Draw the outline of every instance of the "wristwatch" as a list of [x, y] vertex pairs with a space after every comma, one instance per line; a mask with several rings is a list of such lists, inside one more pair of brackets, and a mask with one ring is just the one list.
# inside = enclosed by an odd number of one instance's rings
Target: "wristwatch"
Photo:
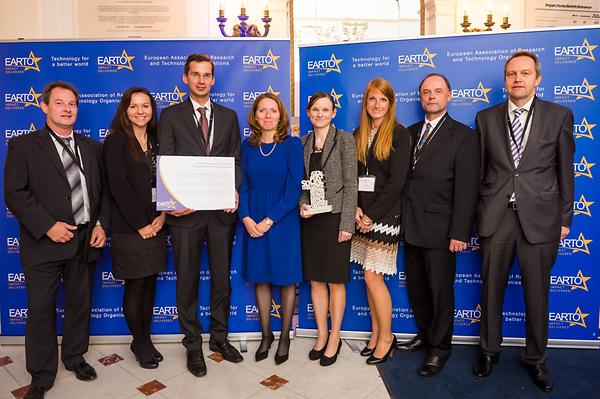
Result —
[[269, 218], [267, 217], [265, 220], [265, 224], [267, 224], [269, 226], [273, 226], [274, 222]]

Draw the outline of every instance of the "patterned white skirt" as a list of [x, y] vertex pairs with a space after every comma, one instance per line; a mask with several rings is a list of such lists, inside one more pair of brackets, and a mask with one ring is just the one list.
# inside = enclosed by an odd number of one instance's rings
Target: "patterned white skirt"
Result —
[[372, 271], [378, 274], [393, 275], [397, 273], [397, 258], [398, 244], [400, 236], [400, 218], [395, 216], [385, 218], [379, 223], [374, 223], [372, 228], [366, 235], [358, 231], [352, 238], [351, 253], [351, 261], [361, 265], [363, 269]]

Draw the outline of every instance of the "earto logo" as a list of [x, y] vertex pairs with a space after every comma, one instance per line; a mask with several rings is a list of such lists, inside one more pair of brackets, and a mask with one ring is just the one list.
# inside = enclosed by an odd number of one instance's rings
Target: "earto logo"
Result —
[[555, 57], [559, 57], [562, 59], [575, 58], [577, 61], [585, 59], [595, 61], [593, 51], [598, 45], [591, 45], [586, 37], [580, 45], [568, 46], [564, 46], [554, 47], [554, 53]]
[[10, 254], [17, 254], [20, 252], [20, 248], [19, 239], [16, 237], [7, 237], [6, 239], [7, 253]]
[[28, 57], [6, 57], [4, 60], [5, 69], [5, 73], [10, 74], [19, 73], [23, 73], [30, 70], [40, 72], [40, 69], [38, 63], [42, 58], [40, 57], [36, 57], [33, 51], [30, 51]]
[[582, 177], [580, 176], [587, 177], [593, 180], [593, 174], [592, 176], [591, 168], [596, 164], [588, 162], [585, 156], [582, 156], [580, 162], [574, 162], [574, 169], [575, 177]]
[[592, 129], [597, 126], [594, 124], [589, 123], [585, 117], [583, 117], [582, 121], [578, 124], [574, 124], [574, 135], [576, 139], [583, 138], [588, 138], [592, 140], [594, 140], [593, 134], [592, 133]]
[[276, 304], [276, 303], [272, 298], [271, 312], [270, 316], [275, 317], [281, 319], [280, 311], [281, 305]]
[[156, 101], [158, 106], [166, 107], [174, 104], [181, 103], [187, 92], [181, 92], [177, 85], [171, 92], [155, 92], [151, 93]]
[[332, 89], [330, 92], [330, 93], [334, 100], [334, 106], [338, 108], [342, 108], [339, 100], [343, 95], [344, 94], [339, 94], [334, 90], [336, 89]]
[[42, 93], [37, 93], [33, 87], [30, 87], [29, 91], [25, 93], [4, 93], [5, 107], [6, 109], [17, 110], [21, 110], [27, 107], [32, 106], [40, 108], [39, 98], [41, 97]]
[[567, 251], [571, 252], [573, 254], [580, 252], [590, 255], [589, 244], [594, 240], [586, 239], [582, 232], [577, 238], [566, 238], [560, 241], [560, 248]]
[[270, 68], [276, 70], [278, 70], [277, 60], [281, 57], [274, 54], [269, 48], [267, 55], [247, 55], [242, 57], [242, 61], [244, 66], [244, 70], [249, 71], [264, 70]]
[[584, 276], [582, 271], [580, 269], [576, 275], [566, 276], [551, 276], [551, 284], [554, 286], [570, 288], [570, 292], [571, 291], [579, 289], [584, 291], [589, 292], [587, 285], [587, 281], [591, 280], [591, 277]]
[[244, 106], [247, 108], [251, 107], [255, 99], [262, 94], [266, 93], [270, 93], [279, 96], [280, 92], [279, 91], [275, 91], [271, 85], [269, 85], [266, 91], [245, 91], [242, 93], [243, 95]]
[[169, 321], [176, 320], [178, 317], [177, 306], [155, 306], [153, 309], [153, 315], [163, 320], [164, 321]]
[[437, 56], [437, 53], [431, 53], [426, 46], [422, 53], [412, 54], [404, 54], [398, 56], [398, 63], [401, 65], [414, 65], [418, 67], [418, 68], [427, 67], [435, 68], [435, 65], [432, 59]]
[[487, 103], [489, 103], [489, 99], [487, 94], [491, 91], [491, 88], [486, 88], [482, 82], [479, 82], [476, 88], [454, 89], [452, 91], [453, 102], [456, 100], [469, 100], [473, 103], [480, 101]]
[[5, 137], [7, 140], [12, 138], [15, 137], [30, 133], [37, 130], [34, 124], [32, 123], [31, 123], [28, 129], [5, 129]]
[[568, 100], [574, 97], [576, 101], [582, 99], [589, 99], [595, 101], [593, 91], [598, 85], [588, 83], [587, 78], [584, 78], [581, 84], [575, 85], [558, 86], [554, 86], [554, 95], [557, 100]]
[[124, 69], [128, 70], [133, 71], [133, 67], [131, 61], [136, 57], [128, 55], [124, 48], [120, 56], [98, 56], [97, 58], [98, 68], [99, 72], [115, 72]]
[[335, 54], [333, 52], [329, 59], [313, 60], [309, 60], [307, 63], [308, 72], [309, 76], [321, 76], [327, 74], [331, 72], [336, 72], [341, 74], [340, 63], [344, 60], [336, 58]]
[[579, 326], [584, 328], [588, 328], [585, 322], [585, 318], [589, 316], [589, 314], [583, 313], [578, 306], [574, 312], [549, 312], [549, 322], [556, 324], [568, 324], [568, 327]]
[[590, 206], [594, 204], [594, 202], [588, 201], [586, 199], [582, 193], [578, 201], [574, 201], [574, 205], [573, 208], [574, 212], [574, 216], [579, 215], [583, 215], [587, 216], [592, 217], [591, 211], [590, 210]]
[[455, 319], [464, 323], [471, 325], [480, 322], [481, 314], [481, 306], [482, 305], [478, 304], [475, 309], [455, 309], [454, 314]]

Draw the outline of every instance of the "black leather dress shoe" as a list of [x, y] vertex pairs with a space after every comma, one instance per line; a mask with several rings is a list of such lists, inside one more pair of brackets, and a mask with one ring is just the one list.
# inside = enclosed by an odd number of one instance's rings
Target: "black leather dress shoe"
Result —
[[220, 353], [222, 355], [223, 359], [233, 363], [238, 363], [244, 360], [240, 353], [235, 347], [231, 345], [227, 339], [217, 342], [213, 341], [209, 341], [209, 349], [214, 352]]
[[74, 372], [77, 379], [84, 381], [90, 381], [96, 379], [97, 375], [93, 367], [86, 362], [84, 361], [79, 363], [71, 366], [65, 366], [66, 369]]
[[552, 380], [550, 374], [543, 364], [538, 364], [534, 365], [528, 364], [526, 366], [533, 381], [538, 388], [545, 392], [551, 392], [553, 387]]
[[203, 354], [202, 350], [187, 350], [187, 367], [190, 372], [197, 377], [200, 377], [206, 375], [207, 371], [206, 365]]
[[472, 373], [476, 378], [485, 378], [492, 374], [494, 364], [498, 363], [499, 355], [491, 355], [481, 353], [477, 361], [473, 366]]
[[399, 343], [398, 344], [396, 348], [401, 351], [416, 351], [423, 348], [427, 346], [426, 342], [417, 335], [408, 341]]
[[[133, 342], [130, 345], [130, 349], [132, 353], [133, 353], [141, 368], [150, 369], [154, 369], [158, 367], [158, 361], [155, 355], [155, 352], [153, 351], [151, 359], [145, 359], [138, 358], [137, 354], [134, 347]], [[162, 354], [161, 357], [162, 359]]]
[[27, 393], [23, 398], [24, 399], [43, 399], [47, 390], [45, 387], [35, 386], [32, 385]]
[[418, 371], [418, 374], [424, 377], [428, 377], [433, 376], [439, 374], [448, 358], [443, 358], [439, 356], [435, 355], [430, 355], [432, 356], [427, 356], [421, 367]]

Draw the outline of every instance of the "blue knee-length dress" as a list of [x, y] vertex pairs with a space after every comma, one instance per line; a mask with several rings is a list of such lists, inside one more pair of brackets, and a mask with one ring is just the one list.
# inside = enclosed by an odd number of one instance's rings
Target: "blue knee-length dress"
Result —
[[304, 171], [302, 143], [297, 137], [289, 137], [276, 144], [262, 144], [262, 147], [252, 146], [246, 140], [242, 147], [242, 184], [239, 195], [239, 215], [241, 220], [249, 215], [257, 224], [268, 216], [275, 224], [260, 238], [251, 238], [243, 227], [243, 275], [246, 281], [253, 283], [269, 283], [277, 285], [290, 285], [302, 282], [302, 270], [300, 236], [300, 221], [298, 203], [302, 192], [301, 187]]

